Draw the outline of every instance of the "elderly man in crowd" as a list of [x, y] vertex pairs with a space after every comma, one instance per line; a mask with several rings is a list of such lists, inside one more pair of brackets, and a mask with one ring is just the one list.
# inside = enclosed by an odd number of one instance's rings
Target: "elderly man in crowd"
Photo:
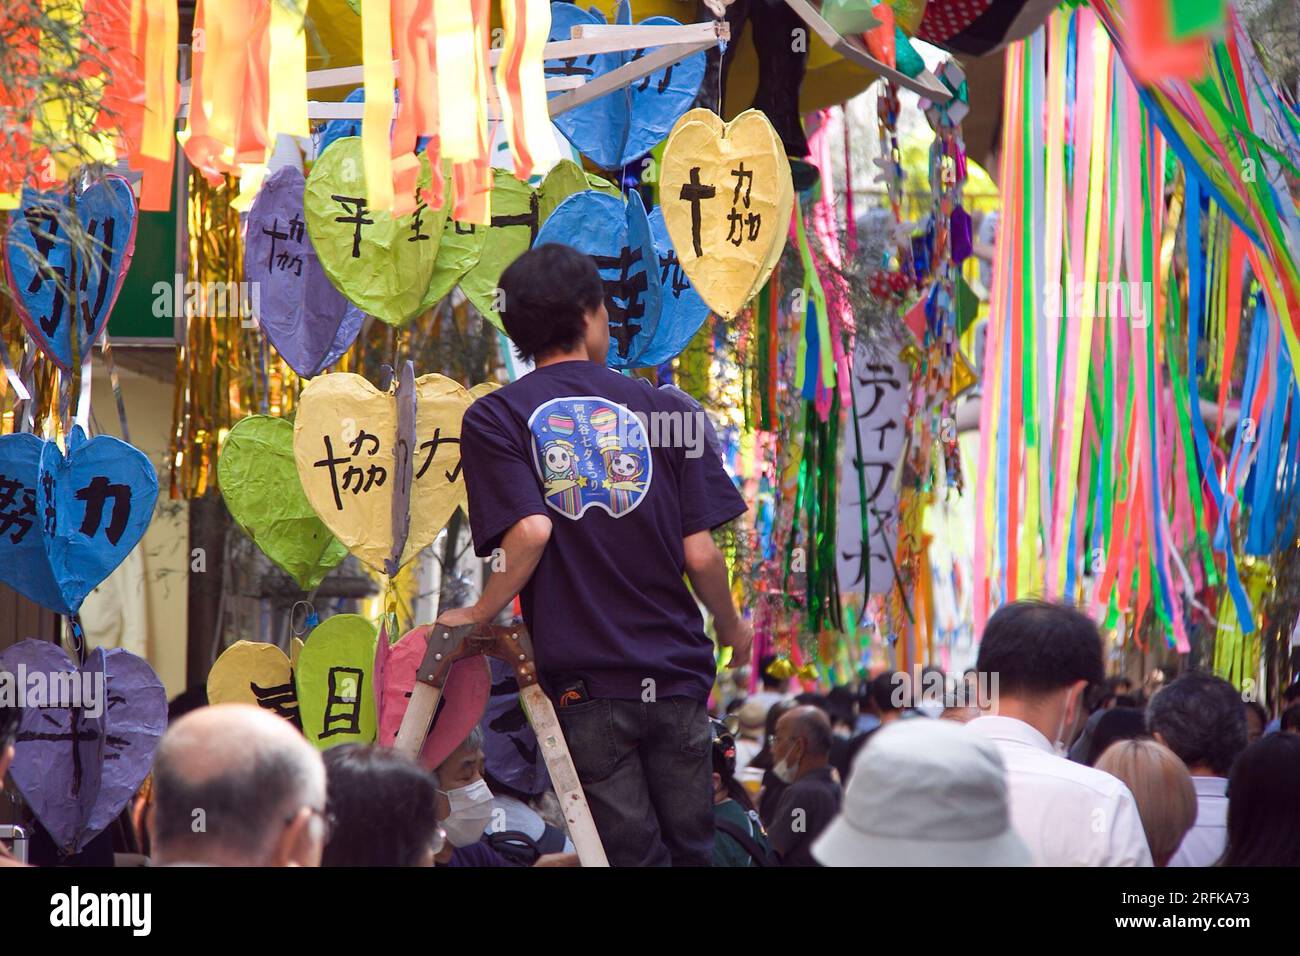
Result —
[[250, 704], [221, 704], [192, 711], [170, 727], [159, 745], [153, 769], [153, 802], [147, 821], [156, 865], [281, 866], [319, 866], [328, 831], [325, 814], [326, 772], [320, 753], [288, 721]]

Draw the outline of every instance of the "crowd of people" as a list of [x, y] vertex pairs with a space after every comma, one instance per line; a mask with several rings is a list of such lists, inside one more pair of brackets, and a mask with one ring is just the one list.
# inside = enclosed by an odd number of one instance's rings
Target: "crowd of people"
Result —
[[[733, 701], [710, 720], [711, 822], [708, 863], [718, 867], [883, 866], [1300, 866], [1300, 736], [1292, 687], [1280, 720], [1270, 727], [1265, 710], [1218, 677], [1187, 671], [1148, 697], [1122, 678], [1103, 679], [1100, 635], [1090, 619], [1070, 606], [1018, 601], [992, 615], [980, 646], [977, 673], [997, 676], [993, 698], [974, 702], [949, 684], [942, 710], [918, 705], [918, 675], [884, 672], [856, 688], [792, 695], [787, 682], [765, 674], [760, 691]], [[578, 866], [578, 859], [548, 788], [504, 783], [505, 771], [485, 760], [486, 720], [434, 770], [377, 744], [349, 744], [318, 752], [289, 721], [254, 706], [226, 704], [196, 708], [172, 722], [159, 745], [149, 780], [129, 810], [141, 848], [154, 865], [331, 866]], [[20, 710], [0, 707], [0, 775], [12, 760]], [[639, 857], [655, 857], [660, 849], [641, 846]]]
[[[763, 659], [757, 667], [761, 690], [721, 705], [715, 698], [720, 650], [742, 674], [749, 667], [754, 633], [734, 604], [728, 567], [712, 533], [747, 510], [715, 447], [649, 441], [644, 422], [705, 417], [693, 398], [605, 368], [611, 338], [602, 282], [593, 260], [566, 246], [541, 244], [516, 259], [501, 276], [501, 317], [517, 352], [534, 370], [472, 404], [463, 419], [460, 448], [474, 550], [494, 567], [475, 603], [440, 614], [444, 626], [483, 626], [508, 614], [516, 601], [532, 639], [538, 682], [552, 702], [605, 855], [614, 866], [1011, 865], [1300, 865], [1300, 692], [1291, 687], [1277, 721], [1218, 677], [1187, 672], [1152, 694], [1104, 676], [1102, 638], [1093, 620], [1069, 606], [1033, 601], [1006, 604], [987, 621], [973, 674], [962, 675], [949, 699], [925, 692], [949, 680], [933, 666], [916, 675], [881, 673], [857, 686], [792, 696]], [[524, 723], [508, 704], [432, 770], [376, 745], [342, 744], [321, 755], [290, 722], [250, 705], [200, 707], [170, 724], [124, 830], [127, 845], [158, 864], [576, 866], [577, 855], [543, 771], [509, 762], [527, 743], [500, 740], [501, 726]], [[13, 757], [18, 714], [0, 707], [0, 772]]]

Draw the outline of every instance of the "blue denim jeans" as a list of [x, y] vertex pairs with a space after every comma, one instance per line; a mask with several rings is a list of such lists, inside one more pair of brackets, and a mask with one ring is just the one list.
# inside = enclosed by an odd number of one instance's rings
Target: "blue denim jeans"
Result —
[[611, 866], [710, 866], [713, 843], [711, 736], [705, 704], [681, 696], [654, 701], [597, 699], [555, 708]]

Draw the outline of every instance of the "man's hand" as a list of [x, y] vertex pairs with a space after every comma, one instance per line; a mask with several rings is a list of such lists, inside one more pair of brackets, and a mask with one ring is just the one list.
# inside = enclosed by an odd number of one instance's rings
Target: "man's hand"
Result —
[[486, 623], [487, 619], [482, 613], [477, 604], [466, 607], [446, 610], [439, 614], [436, 623], [449, 627], [455, 627], [469, 624], [478, 625]]
[[748, 664], [751, 658], [753, 635], [752, 624], [737, 615], [729, 626], [724, 626], [715, 621], [715, 628], [720, 646], [732, 648], [732, 656], [728, 665], [729, 669], [739, 668]]

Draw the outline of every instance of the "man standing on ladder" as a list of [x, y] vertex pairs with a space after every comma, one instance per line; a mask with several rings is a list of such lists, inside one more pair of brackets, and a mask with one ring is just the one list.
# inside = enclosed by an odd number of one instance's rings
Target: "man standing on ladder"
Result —
[[493, 572], [475, 606], [443, 612], [437, 622], [449, 626], [490, 623], [518, 593], [532, 640], [541, 684], [554, 705], [609, 861], [613, 865], [710, 865], [713, 837], [710, 727], [706, 707], [716, 670], [713, 644], [706, 635], [694, 594], [712, 615], [719, 644], [732, 649], [731, 667], [748, 664], [753, 632], [733, 606], [725, 563], [709, 532], [747, 510], [706, 437], [703, 412], [681, 397], [605, 367], [612, 332], [618, 345], [636, 332], [635, 292], [611, 319], [595, 261], [565, 245], [541, 245], [515, 260], [500, 278], [503, 323], [519, 354], [537, 367], [513, 383], [474, 402], [463, 419], [461, 453], [476, 555], [493, 559]]

